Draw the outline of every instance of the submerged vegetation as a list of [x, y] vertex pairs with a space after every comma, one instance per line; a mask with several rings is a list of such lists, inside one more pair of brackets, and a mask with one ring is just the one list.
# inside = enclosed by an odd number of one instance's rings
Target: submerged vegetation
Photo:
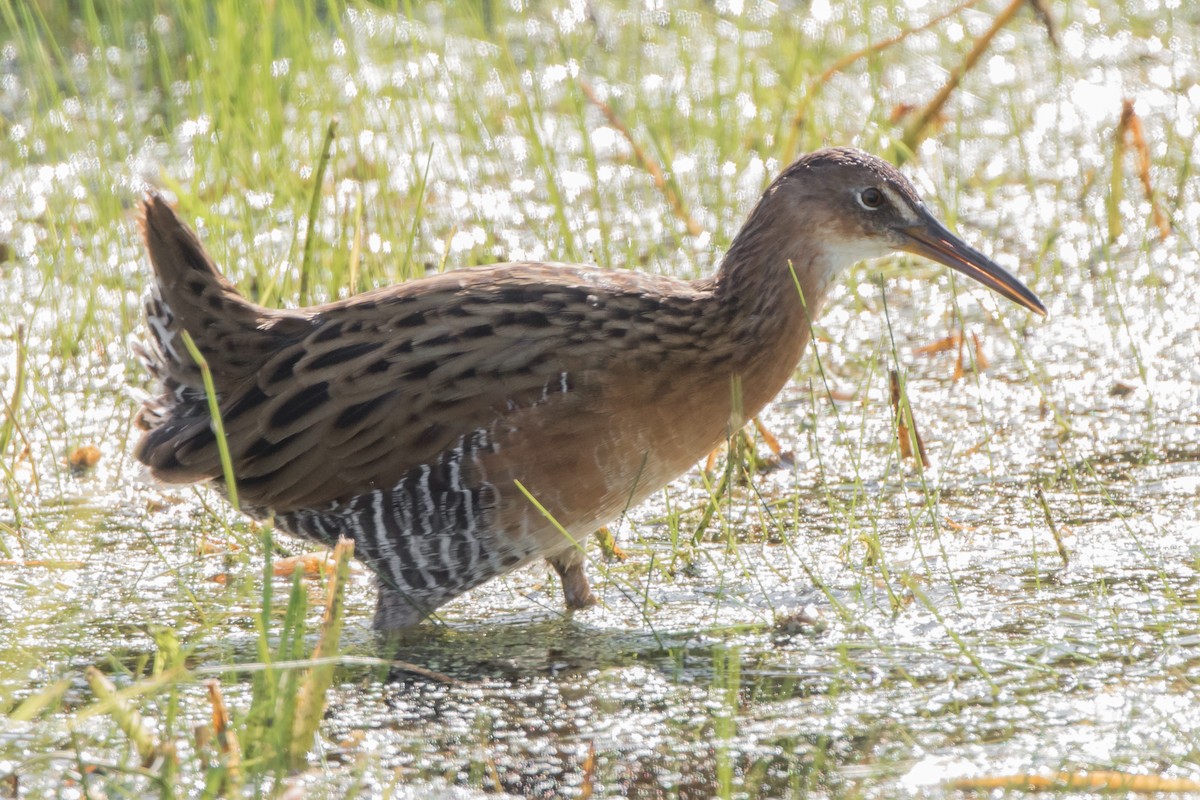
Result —
[[[462, 795], [692, 797], [955, 797], [969, 792], [1193, 790], [1200, 777], [1197, 611], [1200, 604], [1200, 185], [1194, 170], [1200, 113], [1200, 17], [1192, 4], [1166, 0], [1022, 2], [758, 3], [243, 3], [232, 0], [0, 0], [0, 796]], [[372, 591], [365, 570], [284, 559], [298, 544], [245, 521], [210, 491], [150, 484], [129, 457], [135, 391], [146, 382], [126, 343], [139, 329], [146, 276], [133, 210], [149, 185], [168, 191], [235, 283], [263, 305], [306, 305], [445, 269], [528, 257], [693, 276], [710, 273], [764, 185], [797, 154], [827, 144], [852, 144], [903, 163], [939, 216], [1030, 283], [1051, 310], [1042, 322], [924, 262], [895, 258], [857, 268], [834, 293], [792, 386], [723, 453], [614, 525], [608, 545], [591, 549], [601, 607], [568, 618], [549, 572], [533, 567], [471, 593], [408, 638], [385, 648], [368, 632]]]

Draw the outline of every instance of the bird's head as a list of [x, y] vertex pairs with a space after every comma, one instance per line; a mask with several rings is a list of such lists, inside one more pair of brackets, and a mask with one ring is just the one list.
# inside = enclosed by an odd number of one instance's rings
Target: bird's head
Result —
[[983, 254], [967, 245], [933, 216], [910, 183], [895, 167], [878, 158], [851, 148], [830, 148], [804, 155], [780, 175], [764, 195], [760, 208], [771, 207], [770, 217], [778, 222], [780, 212], [791, 224], [764, 226], [777, 230], [791, 230], [797, 244], [820, 249], [822, 266], [831, 273], [861, 260], [883, 256], [899, 250], [924, 256], [970, 277], [1029, 310], [1044, 315], [1047, 311], [1037, 296], [1017, 278]]

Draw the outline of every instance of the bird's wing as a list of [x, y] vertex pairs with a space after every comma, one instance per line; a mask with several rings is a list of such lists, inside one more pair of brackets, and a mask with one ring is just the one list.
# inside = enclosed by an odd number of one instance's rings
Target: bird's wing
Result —
[[[490, 430], [504, 418], [551, 402], [567, 415], [565, 406], [586, 404], [579, 369], [596, 366], [587, 352], [585, 337], [573, 312], [562, 310], [580, 289], [540, 285], [532, 288], [522, 276], [448, 277], [374, 293], [315, 311], [304, 334], [283, 342], [255, 371], [221, 394], [220, 409], [240, 494], [248, 503], [279, 509], [310, 507], [392, 482], [480, 430]], [[177, 430], [150, 431], [138, 453], [161, 480], [182, 482], [221, 476], [219, 453], [206, 413]]]
[[[698, 310], [686, 303], [687, 284], [666, 278], [542, 264], [515, 264], [456, 271], [375, 291], [327, 305], [289, 311], [267, 309], [247, 301], [220, 275], [197, 239], [159, 197], [146, 202], [143, 229], [157, 281], [147, 305], [150, 335], [142, 356], [163, 385], [163, 394], [146, 404], [138, 418], [145, 432], [134, 453], [162, 481], [180, 483], [223, 478], [220, 455], [199, 372], [182, 346], [180, 332], [187, 329], [210, 364], [240, 499], [249, 505], [275, 509], [312, 508], [394, 483], [482, 435], [491, 441], [490, 450], [513, 445], [506, 455], [489, 455], [492, 472], [525, 472], [531, 459], [552, 469], [597, 469], [593, 455], [620, 411], [636, 427], [639, 404], [614, 396], [615, 375], [625, 374], [622, 392], [646, 382], [656, 385], [667, 376], [638, 365], [656, 360], [699, 322]], [[571, 449], [572, 440], [592, 440], [583, 456]], [[674, 309], [661, 305], [665, 297], [677, 298]]]

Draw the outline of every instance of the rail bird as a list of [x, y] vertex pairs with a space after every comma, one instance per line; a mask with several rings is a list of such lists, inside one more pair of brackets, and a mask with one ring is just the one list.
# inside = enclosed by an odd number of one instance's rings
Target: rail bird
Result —
[[242, 511], [298, 536], [328, 545], [347, 535], [378, 581], [374, 628], [388, 632], [412, 626], [458, 595], [532, 561], [545, 558], [559, 575], [569, 609], [595, 603], [585, 572], [584, 541], [594, 531], [683, 473], [760, 411], [792, 377], [835, 275], [857, 261], [908, 250], [957, 270], [1031, 311], [1046, 314], [1041, 301], [1017, 278], [959, 239], [932, 215], [907, 179], [887, 162], [853, 149], [832, 147], [805, 155], [786, 168], [766, 189], [711, 277], [691, 281], [580, 265], [522, 262], [450, 271], [321, 305], [288, 310], [262, 307], [244, 298], [214, 265], [196, 236], [161, 197], [151, 193], [143, 204], [142, 231], [154, 274], [146, 305], [147, 335], [138, 352], [159, 388], [138, 412], [135, 456], [163, 483], [225, 482], [202, 373], [181, 339], [186, 330], [209, 366]]

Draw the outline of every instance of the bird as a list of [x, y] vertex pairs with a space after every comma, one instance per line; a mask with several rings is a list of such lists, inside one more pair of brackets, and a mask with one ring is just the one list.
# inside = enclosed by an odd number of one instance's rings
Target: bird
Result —
[[154, 274], [145, 301], [146, 335], [135, 348], [156, 387], [137, 410], [135, 458], [167, 485], [206, 482], [228, 491], [201, 366], [191, 357], [181, 334], [187, 331], [207, 365], [242, 512], [297, 536], [330, 546], [343, 536], [353, 539], [355, 556], [373, 571], [378, 592], [372, 628], [388, 634], [413, 627], [453, 599], [484, 582], [543, 558], [558, 573], [567, 609], [583, 609], [597, 602], [585, 571], [587, 537], [695, 465], [762, 410], [793, 376], [837, 273], [857, 262], [903, 250], [939, 262], [1041, 316], [1046, 306], [1023, 282], [951, 232], [931, 213], [908, 179], [889, 163], [855, 148], [835, 147], [804, 154], [781, 172], [762, 194], [711, 276], [692, 280], [584, 265], [520, 262], [451, 270], [319, 305], [291, 309], [267, 308], [249, 301], [219, 271], [197, 237], [160, 194], [150, 191], [142, 204], [141, 232]]

